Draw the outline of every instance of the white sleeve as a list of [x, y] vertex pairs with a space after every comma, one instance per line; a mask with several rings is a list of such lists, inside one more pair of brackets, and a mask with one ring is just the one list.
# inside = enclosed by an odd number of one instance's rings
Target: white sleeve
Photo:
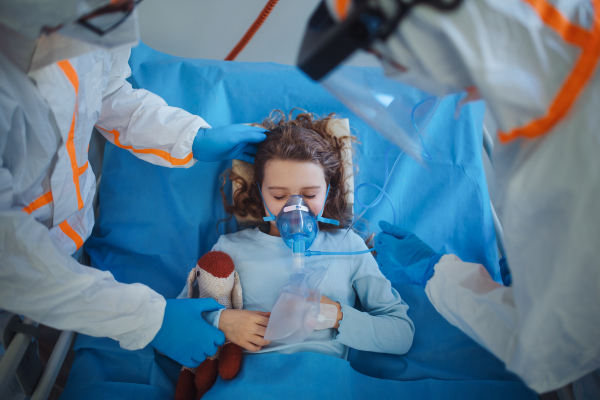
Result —
[[112, 143], [129, 151], [137, 157], [154, 164], [169, 167], [191, 167], [195, 162], [192, 152], [192, 146], [199, 129], [210, 127], [203, 119], [179, 108], [168, 106], [162, 98], [144, 89], [133, 89], [130, 83], [125, 80], [131, 75], [131, 70], [128, 64], [130, 49], [111, 55], [112, 64], [108, 82], [103, 94], [101, 113], [96, 125], [99, 131]]
[[[558, 308], [548, 306], [551, 302], [568, 303], [569, 299], [565, 297], [557, 298], [555, 293], [548, 292], [546, 296], [538, 296], [533, 303], [533, 308], [529, 310], [519, 309], [516, 299], [518, 295], [527, 296], [518, 280], [510, 287], [505, 287], [492, 280], [488, 272], [482, 265], [463, 262], [455, 255], [444, 255], [435, 267], [435, 273], [426, 286], [425, 290], [430, 300], [438, 312], [453, 325], [460, 329], [506, 364], [507, 369], [519, 375], [528, 386], [540, 393], [546, 392], [563, 386], [598, 367], [599, 360], [593, 345], [581, 350], [581, 354], [588, 354], [585, 358], [568, 358], [571, 346], [583, 345], [587, 329], [577, 330], [573, 321], [561, 318]], [[580, 304], [572, 310], [586, 310], [592, 304]], [[593, 338], [587, 338], [589, 343], [593, 343]]]
[[161, 327], [166, 303], [163, 297], [146, 286], [139, 284], [123, 284], [116, 281], [110, 272], [99, 270], [79, 264], [52, 241], [47, 228], [25, 212], [1, 210], [0, 218], [0, 308], [29, 317], [39, 322], [57, 329], [74, 331], [98, 337], [108, 337], [120, 342], [121, 347], [131, 350], [143, 348], [152, 340]]
[[453, 325], [459, 328], [479, 344], [486, 348], [503, 361], [506, 362], [510, 339], [516, 331], [517, 317], [512, 288], [503, 286], [493, 280], [483, 265], [463, 262], [455, 255], [444, 255], [436, 265], [434, 274], [425, 287], [425, 291], [437, 311]]

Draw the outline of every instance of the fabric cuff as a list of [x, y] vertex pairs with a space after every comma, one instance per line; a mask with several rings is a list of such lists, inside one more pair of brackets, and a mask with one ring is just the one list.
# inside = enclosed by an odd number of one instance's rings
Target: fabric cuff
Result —
[[462, 262], [462, 260], [457, 256], [453, 254], [444, 254], [434, 266], [434, 273], [432, 277], [428, 280], [425, 286], [426, 293], [429, 287], [431, 287], [431, 282], [437, 280], [435, 272], [441, 268], [443, 269], [444, 265], [458, 261], [458, 262]]
[[343, 344], [344, 339], [348, 334], [351, 329], [353, 319], [355, 319], [357, 315], [361, 315], [361, 312], [350, 306], [340, 302], [342, 315], [342, 318], [339, 322], [339, 326], [336, 331], [334, 328], [334, 334], [333, 341], [341, 342]]
[[457, 261], [462, 262], [462, 260], [457, 256], [453, 254], [444, 254], [446, 255], [442, 255], [438, 262], [437, 261], [436, 265], [445, 263], [449, 262], [453, 262]]
[[162, 326], [166, 305], [166, 301], [164, 297], [153, 291], [152, 292], [150, 301], [145, 306], [144, 315], [138, 318], [145, 320], [143, 324], [137, 329], [125, 335], [120, 335], [120, 337], [111, 337], [119, 342], [120, 347], [127, 350], [138, 350], [147, 346], [154, 338]]
[[430, 257], [432, 266], [435, 266], [440, 260], [444, 255], [442, 254], [437, 253]]
[[421, 282], [422, 286], [425, 286], [428, 280], [434, 275], [434, 271], [435, 265], [437, 265], [442, 257], [444, 255], [436, 253], [429, 258], [429, 266], [427, 267], [427, 271], [425, 274], [423, 282]]
[[210, 324], [216, 328], [219, 329], [219, 325], [220, 319], [221, 314], [224, 309], [220, 309], [215, 311], [207, 312], [202, 313], [202, 317], [204, 318], [206, 322]]

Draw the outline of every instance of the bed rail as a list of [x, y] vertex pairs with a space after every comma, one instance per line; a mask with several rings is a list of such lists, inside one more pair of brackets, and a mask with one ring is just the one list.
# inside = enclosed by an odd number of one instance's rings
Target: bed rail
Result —
[[[32, 342], [32, 339], [37, 339], [37, 332], [38, 323], [29, 318], [25, 317], [8, 345], [5, 350], [5, 354], [0, 361], [0, 399], [5, 398], [11, 382], [16, 375], [17, 370], [21, 364], [28, 349]], [[26, 376], [30, 382], [20, 382], [21, 386], [26, 386], [25, 393], [31, 396], [31, 400], [46, 400], [51, 392], [66, 355], [73, 341], [75, 334], [71, 331], [62, 331], [49, 359], [41, 374], [37, 380], [38, 374], [32, 373], [33, 377]], [[34, 378], [37, 382], [32, 381]]]

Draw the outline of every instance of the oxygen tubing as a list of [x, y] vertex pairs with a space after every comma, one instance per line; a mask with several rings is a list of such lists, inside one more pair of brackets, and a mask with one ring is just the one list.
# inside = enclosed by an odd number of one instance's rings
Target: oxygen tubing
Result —
[[365, 250], [352, 252], [330, 252], [312, 251], [308, 250], [305, 252], [305, 256], [308, 257], [314, 256], [329, 255], [354, 255], [365, 254], [374, 251], [374, 249], [369, 249]]
[[[396, 146], [391, 145], [386, 149], [385, 156], [385, 166], [384, 185], [383, 187], [370, 183], [364, 183], [358, 186], [355, 191], [355, 195], [362, 187], [369, 186], [378, 189], [380, 192], [377, 198], [368, 205], [362, 204], [355, 196], [355, 200], [361, 207], [365, 208], [359, 216], [357, 220], [361, 218], [370, 208], [378, 204], [384, 196], [387, 198], [392, 209], [395, 224], [396, 222], [396, 212], [392, 200], [386, 192], [386, 189], [390, 179], [390, 175], [393, 173], [400, 158], [404, 151], [401, 151], [400, 155], [396, 158], [391, 171], [388, 172], [388, 155], [390, 150]], [[310, 256], [333, 255], [356, 255], [365, 254], [373, 251], [373, 249], [369, 249], [365, 250], [352, 252], [331, 252], [311, 251], [309, 250], [305, 251], [305, 256], [310, 257]], [[340, 242], [344, 240], [346, 236], [356, 221], [355, 220], [347, 230]]]
[[[344, 235], [338, 244], [338, 247], [344, 240], [349, 232], [357, 221], [371, 208], [377, 205], [385, 197], [388, 201], [392, 209], [394, 224], [397, 224], [397, 214], [392, 200], [386, 191], [390, 178], [394, 171], [404, 151], [403, 148], [397, 157], [390, 171], [388, 169], [388, 155], [390, 150], [397, 146], [389, 145], [385, 152], [385, 164], [384, 183], [383, 187], [370, 183], [364, 183], [356, 187], [355, 192], [355, 200], [357, 204], [364, 208], [364, 209], [355, 221], [347, 229]], [[435, 112], [441, 100], [435, 97], [430, 97], [414, 105], [411, 115], [411, 119], [418, 134], [410, 140], [412, 141], [418, 136], [423, 142], [421, 132], [428, 124], [432, 116]], [[417, 126], [415, 115], [416, 110], [421, 104], [431, 100], [437, 100], [432, 114], [421, 129]], [[370, 204], [366, 205], [361, 202], [356, 195], [360, 189], [367, 186], [375, 188], [379, 191], [379, 195]], [[373, 251], [373, 249], [350, 252], [330, 252], [312, 251], [308, 250], [304, 252], [304, 256], [308, 257], [326, 255], [356, 255], [365, 254]], [[425, 149], [424, 155], [427, 159], [431, 158]]]

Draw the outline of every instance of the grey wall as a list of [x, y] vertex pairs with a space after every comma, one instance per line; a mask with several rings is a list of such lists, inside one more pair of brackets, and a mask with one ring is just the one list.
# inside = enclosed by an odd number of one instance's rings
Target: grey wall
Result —
[[[173, 55], [182, 57], [212, 59], [224, 59], [242, 37], [260, 13], [268, 0], [144, 0], [138, 8], [142, 41], [154, 49]], [[247, 46], [237, 57], [236, 61], [263, 62], [274, 62], [294, 65], [307, 21], [321, 0], [280, 0], [262, 26]], [[351, 65], [376, 65], [377, 61], [364, 54], [353, 58]]]

